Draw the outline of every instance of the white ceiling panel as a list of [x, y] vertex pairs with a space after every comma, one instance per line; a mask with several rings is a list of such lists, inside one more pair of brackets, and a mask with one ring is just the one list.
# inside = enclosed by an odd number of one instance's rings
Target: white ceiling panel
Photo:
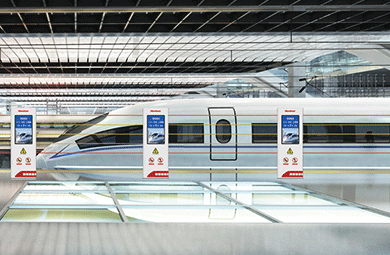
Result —
[[42, 43], [41, 42], [40, 38], [38, 37], [28, 37], [28, 39], [31, 45], [38, 44]]
[[57, 52], [59, 59], [60, 62], [68, 62], [68, 51], [65, 49], [60, 49], [62, 50], [57, 50]]
[[116, 44], [125, 44], [131, 40], [131, 37], [126, 36], [122, 37], [123, 36], [118, 36], [116, 37], [117, 41], [116, 39]]
[[36, 53], [35, 54], [35, 50], [31, 49], [25, 49], [25, 52], [28, 57], [29, 58], [31, 62], [39, 62], [39, 59]]
[[103, 44], [104, 40], [105, 40], [105, 36], [96, 36], [92, 37], [92, 45], [99, 45]]
[[42, 62], [49, 62], [49, 57], [48, 59], [47, 53], [45, 49], [36, 49], [35, 51], [38, 56], [39, 60]]
[[11, 50], [9, 49], [2, 49], [1, 60], [3, 62], [19, 62], [18, 56]]
[[111, 44], [111, 45], [117, 42], [118, 38], [119, 37], [105, 36], [104, 40], [104, 44]]
[[79, 50], [75, 49], [77, 50], [68, 50], [69, 62], [77, 62], [78, 60]]
[[140, 40], [139, 42], [143, 44], [149, 44], [156, 40], [156, 38], [159, 38], [155, 36], [148, 36], [139, 38]]
[[156, 37], [154, 41], [153, 39], [153, 43], [157, 43], [157, 44], [166, 42], [166, 41], [170, 38], [166, 36], [162, 36], [160, 37]]
[[117, 60], [119, 56], [120, 52], [118, 51], [112, 51], [109, 55], [109, 56], [107, 60], [109, 62], [117, 62]]
[[99, 55], [99, 51], [94, 50], [90, 50], [89, 53], [88, 58], [88, 62], [93, 63], [93, 62], [97, 62], [98, 56]]
[[18, 41], [17, 43], [16, 38], [10, 37], [4, 37], [2, 38], [5, 43], [9, 45], [14, 45], [18, 44]]
[[45, 44], [45, 45], [49, 44], [53, 44], [53, 40], [52, 37], [38, 37], [41, 39], [41, 43]]
[[66, 38], [67, 37], [61, 37], [53, 36], [53, 38], [55, 45], [59, 46], [63, 46], [67, 45]]
[[16, 39], [15, 37], [17, 44], [24, 45], [29, 45], [30, 43], [28, 39], [28, 37], [17, 37]]
[[127, 59], [133, 52], [132, 50], [123, 50], [123, 51], [119, 53], [118, 58], [118, 60], [116, 61], [121, 62], [125, 62]]
[[50, 58], [50, 62], [58, 62], [58, 58], [57, 51], [54, 49], [47, 49], [46, 52], [49, 58]]
[[77, 39], [79, 39], [79, 43], [82, 44], [87, 44], [91, 43], [92, 37], [90, 36], [81, 36]]
[[90, 51], [86, 50], [78, 50], [78, 57], [79, 61], [83, 63], [88, 62], [88, 52]]
[[101, 50], [98, 55], [98, 62], [107, 62], [108, 57], [111, 51], [107, 50]]
[[20, 49], [15, 49], [13, 50], [16, 55], [17, 55], [19, 60], [21, 61], [19, 62], [29, 62], [29, 59], [27, 55], [26, 55], [24, 50]]
[[66, 41], [68, 46], [72, 46], [80, 44], [79, 43], [79, 37], [69, 36], [71, 37], [66, 37]]

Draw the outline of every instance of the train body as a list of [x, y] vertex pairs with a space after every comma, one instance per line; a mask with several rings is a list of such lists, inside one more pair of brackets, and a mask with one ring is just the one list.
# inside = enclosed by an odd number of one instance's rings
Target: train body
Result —
[[37, 156], [37, 168], [53, 170], [56, 179], [76, 179], [81, 176], [100, 179], [122, 179], [133, 180], [142, 179], [142, 124], [143, 108], [169, 108], [169, 158], [170, 180], [261, 180], [262, 173], [276, 170], [277, 162], [277, 108], [303, 108], [304, 141], [303, 148], [304, 170], [310, 171], [362, 169], [370, 170], [390, 168], [390, 100], [382, 98], [330, 99], [249, 99], [229, 99], [210, 99], [170, 100], [139, 104], [119, 109], [98, 117], [85, 124], [74, 127], [59, 137], [58, 141], [50, 145]]

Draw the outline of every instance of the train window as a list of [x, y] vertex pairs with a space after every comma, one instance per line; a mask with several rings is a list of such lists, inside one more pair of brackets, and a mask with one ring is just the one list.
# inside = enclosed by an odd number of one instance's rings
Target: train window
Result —
[[101, 145], [100, 144], [99, 141], [95, 135], [90, 135], [88, 136], [87, 136], [77, 140], [76, 142], [78, 146], [80, 149], [84, 149], [93, 147], [97, 147]]
[[134, 126], [130, 126], [117, 128], [104, 131], [78, 139], [76, 142], [80, 149], [83, 149], [92, 147], [107, 146], [118, 145], [139, 144], [143, 144], [143, 132], [142, 125], [136, 125]]
[[359, 143], [388, 143], [389, 141], [389, 125], [379, 124], [359, 124], [355, 126], [356, 138], [356, 142]]
[[169, 124], [169, 143], [204, 143], [204, 127], [203, 123], [176, 123], [172, 124]]
[[228, 143], [231, 139], [232, 134], [231, 133], [231, 125], [229, 121], [225, 119], [220, 119], [216, 124], [216, 138], [219, 143]]
[[69, 137], [79, 133], [95, 124], [99, 123], [100, 122], [106, 118], [108, 114], [104, 114], [99, 116], [84, 123], [80, 124], [76, 124], [72, 126], [72, 127], [68, 129], [53, 142], [58, 142], [63, 140]]
[[346, 143], [355, 143], [355, 135], [356, 131], [355, 130], [355, 125], [353, 124], [344, 124], [342, 125], [343, 129], [343, 142]]
[[335, 125], [331, 124], [333, 125], [328, 125], [326, 126], [328, 134], [328, 142], [331, 143], [342, 143], [343, 141], [342, 129], [341, 125]]
[[348, 143], [389, 143], [389, 125], [385, 124], [343, 124], [343, 138], [344, 136], [343, 142]]
[[143, 143], [142, 138], [143, 131], [141, 125], [138, 125], [134, 126], [130, 126], [117, 128], [97, 133], [96, 135], [100, 141], [100, 142], [104, 144], [104, 146], [114, 145], [133, 144], [141, 144]]
[[307, 124], [305, 125], [304, 126], [304, 142], [311, 143], [342, 143], [343, 141], [343, 135], [341, 126], [336, 124]]
[[389, 132], [390, 134], [390, 129], [389, 125], [383, 124], [304, 124], [304, 142], [307, 143], [387, 143], [390, 141]]
[[277, 143], [277, 125], [275, 124], [268, 124], [252, 123], [252, 143]]
[[143, 126], [141, 125], [136, 125], [134, 126], [130, 126], [128, 132], [129, 134], [128, 138], [129, 137], [128, 143], [131, 144], [143, 144]]
[[324, 125], [305, 125], [304, 128], [304, 142], [313, 143], [326, 143], [327, 141], [327, 131]]

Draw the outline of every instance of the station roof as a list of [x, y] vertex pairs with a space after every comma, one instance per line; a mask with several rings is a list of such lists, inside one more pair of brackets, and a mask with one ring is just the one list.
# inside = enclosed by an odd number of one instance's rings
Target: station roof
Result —
[[187, 1], [177, 0], [63, 0], [3, 0], [0, 5], [1, 20], [0, 24], [2, 33], [133, 33], [156, 33], [211, 32], [215, 33], [228, 32], [242, 33], [247, 32], [291, 32], [352, 31], [386, 31], [390, 28], [389, 19], [390, 2], [381, 0], [299, 0], [295, 1], [287, 0], [270, 1], [266, 0], [191, 0]]
[[[95, 89], [182, 89], [182, 92], [235, 79], [246, 78], [260, 72], [295, 62], [309, 61], [315, 57], [346, 49], [366, 50], [387, 49], [390, 41], [390, 1], [368, 1], [360, 0], [340, 1], [311, 1], [225, 0], [199, 0], [189, 1], [167, 0], [91, 0], [5, 0], [0, 2], [0, 89], [3, 93], [14, 93], [16, 102], [19, 94], [13, 90], [28, 89], [52, 89], [54, 94], [49, 100], [62, 95], [54, 89], [88, 89], [92, 96]], [[156, 99], [170, 93], [162, 92]], [[129, 103], [138, 102], [133, 98], [129, 98]]]

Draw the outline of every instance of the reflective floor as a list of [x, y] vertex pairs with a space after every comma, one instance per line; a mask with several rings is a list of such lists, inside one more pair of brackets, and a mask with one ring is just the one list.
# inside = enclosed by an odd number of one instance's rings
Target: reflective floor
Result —
[[212, 223], [216, 222], [231, 223], [390, 223], [390, 213], [374, 209], [369, 207], [319, 193], [293, 185], [279, 182], [159, 182], [126, 182], [80, 181], [76, 182], [40, 181], [30, 181], [25, 183], [15, 197], [1, 212], [1, 222], [161, 222]]
[[385, 211], [390, 213], [390, 174], [379, 174], [371, 173], [369, 174], [307, 174], [303, 180], [287, 180], [290, 184], [314, 191], [317, 193], [339, 198], [351, 202]]

